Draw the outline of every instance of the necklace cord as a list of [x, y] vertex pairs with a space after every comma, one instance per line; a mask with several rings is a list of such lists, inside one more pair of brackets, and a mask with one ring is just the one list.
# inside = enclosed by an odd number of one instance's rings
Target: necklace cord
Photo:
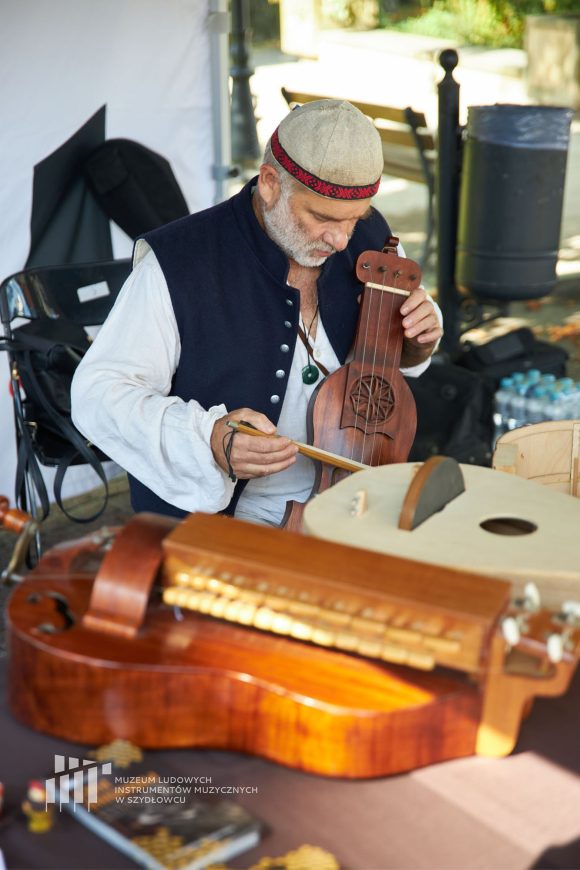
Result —
[[[325, 377], [329, 375], [329, 371], [324, 365], [318, 361], [315, 362], [313, 356], [313, 347], [310, 342], [310, 338], [312, 327], [318, 314], [319, 308], [319, 304], [317, 300], [316, 309], [307, 329], [304, 320], [302, 320], [302, 327], [298, 326], [297, 332], [300, 339], [306, 348], [308, 360], [308, 364], [306, 368], [312, 367], [319, 370]], [[303, 371], [303, 381], [304, 379], [304, 369]], [[309, 383], [309, 381], [305, 381], [305, 383]], [[318, 374], [315, 379], [316, 381]]]

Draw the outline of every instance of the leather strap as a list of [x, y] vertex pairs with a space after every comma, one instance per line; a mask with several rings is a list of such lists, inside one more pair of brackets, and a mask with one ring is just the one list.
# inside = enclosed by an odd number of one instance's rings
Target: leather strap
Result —
[[306, 336], [301, 326], [298, 326], [298, 334], [307, 351], [309, 358], [313, 359], [313, 363], [322, 373], [325, 377], [329, 374], [329, 370], [321, 363], [318, 360], [314, 361], [313, 352], [313, 348]]

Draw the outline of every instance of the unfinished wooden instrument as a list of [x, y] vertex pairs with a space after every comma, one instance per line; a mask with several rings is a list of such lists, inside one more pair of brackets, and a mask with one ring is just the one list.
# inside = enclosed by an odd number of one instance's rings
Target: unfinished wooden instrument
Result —
[[[529, 582], [537, 585], [543, 606], [556, 610], [566, 601], [580, 601], [580, 565], [577, 537], [580, 526], [580, 500], [529, 480], [482, 467], [459, 464], [447, 457], [431, 493], [443, 496], [435, 510], [432, 504], [425, 521], [413, 527], [401, 523], [405, 504], [415, 488], [419, 490], [424, 469], [432, 468], [444, 457], [434, 457], [426, 463], [403, 463], [365, 470], [343, 480], [308, 504], [304, 516], [304, 530], [311, 535], [380, 552], [481, 574], [510, 581], [516, 595], [521, 595]], [[463, 492], [449, 485], [458, 472], [463, 482]], [[365, 510], [353, 511], [354, 500], [364, 501]]]
[[498, 470], [534, 480], [557, 491], [580, 497], [580, 420], [567, 420], [549, 421], [525, 426], [504, 433], [497, 441], [491, 465]]
[[217, 516], [194, 514], [178, 525], [170, 519], [143, 514], [134, 518], [117, 534], [107, 531], [51, 550], [13, 593], [8, 609], [10, 708], [28, 726], [69, 740], [98, 744], [122, 737], [144, 747], [211, 747], [257, 754], [277, 762], [324, 775], [347, 777], [379, 777], [474, 753], [502, 755], [515, 745], [523, 711], [534, 696], [564, 693], [575, 668], [579, 639], [574, 613], [554, 616], [536, 609], [534, 602], [511, 603], [508, 582], [423, 564]]

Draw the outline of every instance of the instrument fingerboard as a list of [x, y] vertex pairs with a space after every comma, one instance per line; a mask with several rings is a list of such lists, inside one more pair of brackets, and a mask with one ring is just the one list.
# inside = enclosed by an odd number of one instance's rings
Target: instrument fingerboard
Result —
[[509, 603], [510, 584], [351, 548], [218, 516], [193, 514], [172, 532], [162, 544], [166, 553], [163, 570], [163, 602], [230, 622], [375, 659], [428, 670], [439, 664], [474, 673], [479, 673], [491, 635]]

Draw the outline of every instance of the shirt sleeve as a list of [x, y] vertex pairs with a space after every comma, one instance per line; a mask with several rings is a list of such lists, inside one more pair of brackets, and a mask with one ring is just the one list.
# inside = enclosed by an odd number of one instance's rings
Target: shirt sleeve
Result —
[[185, 401], [169, 394], [181, 351], [179, 334], [166, 281], [154, 253], [149, 249], [135, 267], [122, 289], [108, 317], [76, 371], [71, 390], [72, 418], [78, 429], [112, 459], [165, 501], [189, 512], [197, 511], [216, 512], [227, 506], [233, 494], [233, 484], [215, 461], [209, 444], [214, 422], [228, 412], [223, 404], [205, 410], [196, 400]]

